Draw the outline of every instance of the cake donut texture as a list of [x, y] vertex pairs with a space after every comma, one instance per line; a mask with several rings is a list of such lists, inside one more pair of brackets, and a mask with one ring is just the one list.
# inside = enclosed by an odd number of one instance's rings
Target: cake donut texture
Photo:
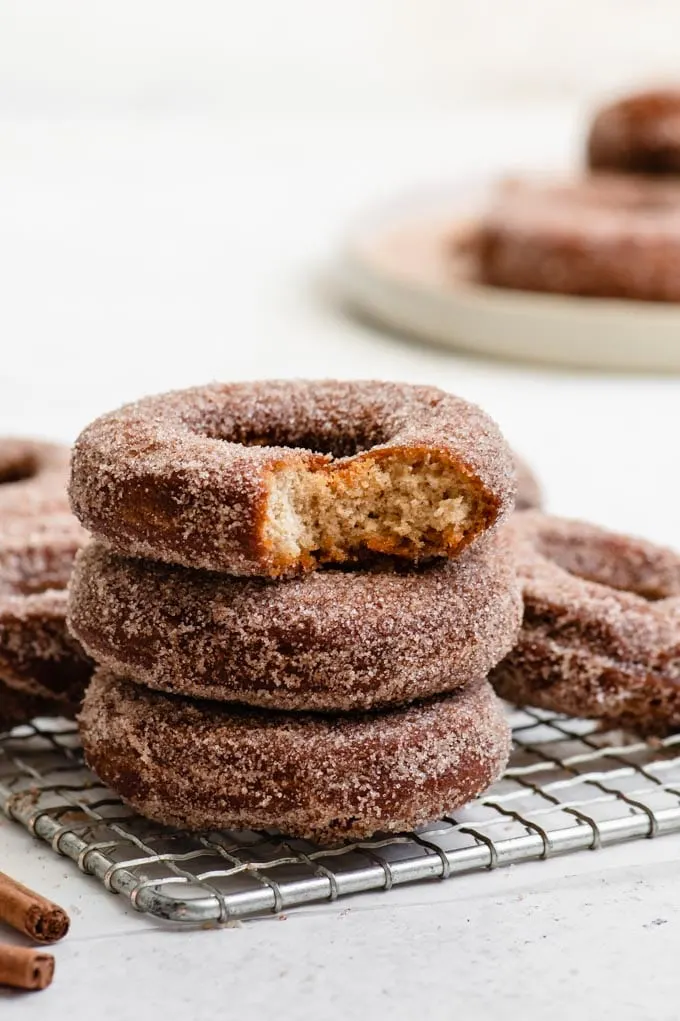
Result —
[[259, 578], [239, 578], [123, 558], [94, 542], [79, 555], [71, 584], [70, 627], [90, 654], [112, 671], [153, 688], [186, 695], [291, 710], [353, 710], [415, 700], [446, 692], [483, 677], [512, 648], [521, 620], [521, 602], [511, 549], [502, 535], [494, 534], [451, 560], [437, 560], [418, 567], [390, 561], [363, 568], [326, 570], [277, 582]]
[[0, 716], [4, 705], [9, 716], [8, 687], [21, 694], [44, 700], [43, 708], [53, 703], [69, 709], [79, 701], [91, 673], [92, 663], [66, 628], [67, 586], [75, 555], [86, 540], [86, 534], [70, 512], [66, 490], [69, 454], [66, 449], [49, 444], [13, 439], [0, 439], [0, 682]]
[[93, 535], [119, 553], [235, 575], [277, 576], [310, 570], [325, 562], [349, 562], [382, 553], [413, 560], [453, 555], [501, 519], [513, 507], [515, 483], [511, 453], [494, 422], [477, 407], [434, 388], [377, 382], [277, 381], [242, 384], [216, 384], [147, 398], [98, 419], [81, 434], [74, 448], [70, 491], [74, 512]]
[[480, 281], [494, 286], [524, 290], [588, 296], [661, 301], [680, 301], [680, 182], [611, 175], [593, 175], [585, 179], [562, 183], [511, 182], [500, 188], [479, 221], [475, 241], [475, 261]]
[[645, 174], [680, 174], [680, 88], [643, 91], [623, 98], [601, 109], [593, 120], [587, 140], [587, 162], [592, 169]]
[[269, 712], [186, 700], [152, 691], [99, 671], [87, 692], [79, 721], [86, 760], [108, 786], [148, 818], [187, 829], [275, 827], [290, 835], [330, 843], [367, 837], [379, 831], [405, 831], [452, 811], [486, 788], [501, 772], [509, 755], [510, 733], [501, 708], [487, 681], [445, 698], [385, 713], [334, 717]]
[[671, 550], [587, 524], [529, 512], [515, 515], [507, 528], [515, 543], [524, 601], [524, 620], [517, 645], [490, 676], [498, 694], [517, 704], [532, 705], [575, 716], [596, 718], [645, 734], [663, 734], [680, 728], [680, 556]]

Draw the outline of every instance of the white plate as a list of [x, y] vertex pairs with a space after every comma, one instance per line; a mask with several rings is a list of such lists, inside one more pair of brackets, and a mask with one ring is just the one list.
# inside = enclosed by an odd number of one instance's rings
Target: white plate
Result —
[[519, 360], [604, 369], [656, 371], [680, 371], [680, 304], [585, 298], [514, 291], [477, 284], [465, 279], [465, 269], [451, 257], [451, 238], [472, 221], [489, 187], [458, 185], [394, 203], [363, 222], [346, 243], [338, 268], [338, 282], [344, 299], [356, 309], [389, 328], [452, 347]]

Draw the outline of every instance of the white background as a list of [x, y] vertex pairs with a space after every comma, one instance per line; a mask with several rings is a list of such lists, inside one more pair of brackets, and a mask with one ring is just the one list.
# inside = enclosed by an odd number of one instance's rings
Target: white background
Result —
[[[71, 439], [92, 416], [138, 394], [209, 380], [281, 375], [374, 376], [434, 382], [479, 401], [491, 411], [544, 480], [551, 508], [680, 545], [676, 443], [680, 386], [676, 378], [562, 373], [460, 357], [378, 334], [350, 320], [330, 302], [323, 279], [337, 241], [360, 209], [424, 182], [523, 167], [567, 168], [578, 163], [584, 115], [594, 96], [637, 80], [671, 75], [677, 66], [680, 9], [668, 0], [587, 2], [347, 0], [343, 3], [116, 3], [35, 0], [0, 7], [0, 430]], [[57, 949], [57, 981], [47, 994], [0, 1002], [21, 1018], [202, 1018], [225, 1011], [238, 1018], [383, 1016], [448, 1018], [467, 1007], [470, 1017], [570, 1017], [674, 1018], [678, 928], [675, 838], [363, 898], [226, 931], [184, 936], [157, 930], [7, 823], [0, 823], [0, 866], [52, 893], [73, 912], [73, 934]]]
[[394, 111], [445, 108], [461, 100], [583, 97], [639, 79], [677, 76], [680, 10], [674, 0], [402, 0], [346, 0], [321, 4], [316, 0], [250, 0], [197, 0], [189, 6], [180, 0], [62, 0], [58, 5], [48, 0], [5, 0], [0, 10], [0, 98], [7, 107], [94, 109], [134, 107], [145, 110], [208, 110], [238, 113], [258, 111]]

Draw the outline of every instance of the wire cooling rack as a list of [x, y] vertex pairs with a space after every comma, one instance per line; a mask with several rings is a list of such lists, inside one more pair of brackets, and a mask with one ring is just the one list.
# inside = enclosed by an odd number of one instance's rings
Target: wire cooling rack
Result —
[[657, 742], [636, 741], [617, 732], [603, 733], [584, 722], [539, 711], [523, 711], [512, 714], [515, 750], [505, 776], [473, 804], [423, 829], [331, 849], [265, 832], [211, 832], [193, 836], [155, 825], [134, 814], [84, 766], [75, 726], [51, 720], [33, 724], [0, 738], [0, 806], [5, 814], [102, 882], [106, 889], [125, 896], [137, 910], [175, 922], [197, 925], [228, 923], [231, 919], [281, 911], [292, 906], [405, 883], [483, 869], [680, 830], [680, 734]]

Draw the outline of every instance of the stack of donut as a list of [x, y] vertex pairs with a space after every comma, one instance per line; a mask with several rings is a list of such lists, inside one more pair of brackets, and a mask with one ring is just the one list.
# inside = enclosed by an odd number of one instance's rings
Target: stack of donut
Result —
[[680, 301], [680, 89], [666, 89], [632, 94], [599, 110], [589, 129], [586, 148], [587, 175], [559, 182], [528, 180], [513, 180], [499, 187], [464, 246], [473, 272], [481, 282], [499, 287], [591, 297], [635, 299], [645, 301]]
[[[80, 719], [86, 758], [102, 779], [146, 816], [181, 828], [276, 828], [294, 836], [330, 842], [413, 828], [451, 811], [483, 790], [503, 770], [509, 750], [509, 730], [496, 696], [651, 736], [680, 730], [680, 555], [650, 543], [541, 513], [535, 480], [480, 409], [432, 388], [379, 383], [291, 383], [209, 386], [144, 400], [96, 421], [79, 438], [72, 461], [72, 505], [95, 537], [88, 543], [66, 500], [67, 450], [30, 441], [0, 439], [0, 732], [40, 715], [74, 715], [97, 660]], [[68, 617], [66, 590], [75, 557]], [[516, 475], [518, 512], [510, 514]]]
[[0, 441], [0, 733], [37, 716], [72, 715], [76, 711], [91, 673], [92, 663], [66, 628], [67, 584], [75, 556], [86, 540], [86, 534], [69, 510], [66, 488], [68, 475], [69, 451], [64, 447], [29, 440], [2, 437]]
[[[94, 539], [78, 556], [71, 587], [69, 626], [99, 665], [79, 719], [86, 759], [103, 780], [146, 817], [183, 828], [275, 828], [297, 837], [333, 842], [410, 829], [456, 808], [484, 790], [502, 771], [510, 751], [509, 727], [487, 677], [514, 645], [522, 612], [512, 549], [501, 526], [514, 506], [515, 475], [512, 455], [494, 423], [478, 408], [433, 388], [381, 383], [264, 382], [210, 386], [149, 398], [98, 419], [82, 433], [72, 454], [71, 505]], [[527, 474], [525, 504], [536, 498]]]

